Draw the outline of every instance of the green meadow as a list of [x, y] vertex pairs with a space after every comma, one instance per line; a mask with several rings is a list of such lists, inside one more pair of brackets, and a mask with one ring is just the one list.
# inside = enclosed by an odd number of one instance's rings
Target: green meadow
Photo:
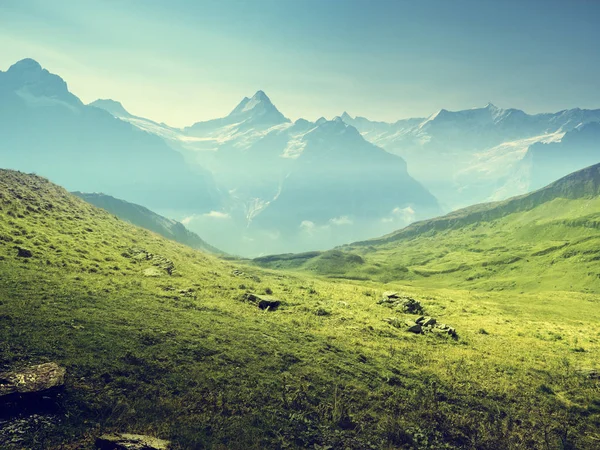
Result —
[[[52, 425], [35, 428], [18, 439], [0, 431], [1, 448], [93, 449], [96, 436], [109, 431], [137, 432], [171, 440], [174, 448], [249, 449], [277, 448], [346, 449], [591, 449], [600, 447], [600, 388], [598, 374], [600, 327], [599, 198], [555, 199], [533, 209], [454, 229], [432, 230], [408, 238], [360, 244], [325, 253], [265, 259], [258, 265], [204, 254], [124, 222], [39, 177], [0, 170], [0, 372], [52, 360], [67, 368], [67, 380]], [[378, 303], [385, 291], [395, 291], [420, 301], [428, 315], [457, 329], [458, 339], [434, 333], [414, 334], [390, 325], [384, 318], [413, 319], [417, 317]], [[248, 292], [273, 296], [283, 302], [276, 310], [262, 310], [243, 300]]]

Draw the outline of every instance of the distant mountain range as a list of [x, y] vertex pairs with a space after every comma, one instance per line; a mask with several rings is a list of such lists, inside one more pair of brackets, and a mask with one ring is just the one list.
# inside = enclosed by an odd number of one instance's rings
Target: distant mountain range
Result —
[[[401, 156], [408, 162], [409, 172], [433, 192], [448, 210], [487, 200], [497, 200], [528, 191], [594, 162], [600, 162], [600, 147], [596, 146], [596, 158], [583, 164], [571, 164], [565, 166], [558, 162], [552, 170], [552, 177], [548, 177], [541, 183], [529, 178], [530, 171], [523, 172], [520, 162], [525, 156], [529, 147], [537, 143], [559, 142], [566, 133], [586, 124], [600, 122], [600, 110], [583, 110], [578, 108], [552, 113], [530, 115], [518, 109], [501, 109], [490, 103], [484, 107], [460, 111], [450, 111], [443, 109], [426, 118], [416, 118], [398, 121], [394, 123], [374, 122], [362, 117], [352, 117], [344, 112], [341, 117], [344, 121], [356, 127], [366, 139], [390, 152]], [[513, 172], [521, 173], [517, 181]], [[554, 164], [549, 160], [545, 166]], [[531, 169], [537, 173], [541, 169]]]
[[[190, 164], [197, 164], [210, 170], [219, 186], [231, 194], [222, 209], [211, 215], [197, 215], [187, 218], [188, 226], [202, 230], [202, 235], [221, 248], [232, 253], [242, 250], [246, 254], [270, 253], [276, 251], [327, 247], [389, 231], [419, 218], [431, 217], [441, 212], [437, 200], [424, 187], [409, 175], [404, 160], [366, 141], [355, 128], [343, 122], [341, 118], [312, 122], [302, 119], [292, 122], [279, 112], [265, 93], [259, 90], [254, 96], [242, 100], [227, 117], [194, 124], [178, 132], [164, 125], [132, 116], [118, 103], [104, 100], [91, 103], [118, 117], [162, 137], [170, 146], [179, 150]], [[219, 235], [210, 233], [216, 226], [220, 231]]]
[[600, 161], [599, 135], [600, 110], [571, 109], [551, 114], [530, 115], [516, 109], [502, 109], [493, 105], [462, 111], [441, 110], [427, 118], [412, 118], [391, 123], [377, 122], [345, 113], [331, 120], [323, 118], [313, 122], [302, 119], [292, 122], [281, 113], [262, 90], [242, 100], [226, 117], [197, 123], [182, 129], [130, 114], [121, 103], [106, 98], [84, 106], [59, 76], [50, 73], [28, 58], [0, 73], [0, 166], [41, 173], [71, 190], [99, 192], [149, 207], [159, 213], [174, 218], [227, 252], [248, 255], [326, 248], [387, 233], [419, 220], [467, 205], [522, 194], [587, 165]]
[[222, 254], [222, 252], [204, 241], [197, 234], [190, 231], [181, 223], [162, 216], [140, 205], [131, 203], [100, 193], [93, 193], [71, 192], [75, 195], [89, 203], [105, 210], [123, 220], [161, 235], [166, 238], [205, 252], [216, 254]]
[[50, 73], [33, 60], [25, 59], [11, 66], [7, 72], [0, 72], [0, 163], [1, 167], [39, 173], [72, 190], [103, 192], [147, 205], [154, 209], [180, 209], [197, 212], [210, 211], [220, 206], [222, 195], [217, 188], [210, 173], [198, 166], [193, 167], [186, 164], [182, 156], [158, 137], [140, 130], [98, 108], [84, 105], [77, 97], [68, 91], [66, 83], [58, 76]]

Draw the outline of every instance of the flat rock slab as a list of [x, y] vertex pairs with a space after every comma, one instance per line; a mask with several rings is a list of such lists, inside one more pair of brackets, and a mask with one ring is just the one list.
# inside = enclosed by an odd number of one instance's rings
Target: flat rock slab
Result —
[[27, 367], [19, 371], [8, 372], [0, 373], [0, 397], [13, 394], [26, 394], [42, 392], [63, 386], [66, 372], [66, 369], [53, 362]]
[[96, 439], [96, 445], [98, 449], [103, 450], [168, 450], [170, 447], [170, 442], [168, 441], [149, 436], [143, 435], [123, 433], [116, 433], [114, 434], [106, 434]]

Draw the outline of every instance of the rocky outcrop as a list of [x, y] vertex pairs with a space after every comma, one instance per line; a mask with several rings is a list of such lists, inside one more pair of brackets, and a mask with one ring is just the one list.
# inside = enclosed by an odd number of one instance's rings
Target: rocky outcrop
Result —
[[455, 329], [445, 324], [440, 324], [432, 317], [421, 316], [415, 320], [409, 319], [403, 321], [397, 318], [387, 318], [383, 320], [392, 326], [415, 334], [420, 334], [435, 333], [449, 336], [457, 340], [458, 335]]
[[242, 300], [256, 305], [259, 309], [272, 311], [276, 309], [281, 305], [282, 301], [271, 296], [255, 294], [253, 293], [247, 293], [242, 296]]
[[96, 441], [96, 447], [101, 450], [168, 450], [170, 447], [170, 442], [168, 441], [149, 436], [143, 435], [123, 433], [116, 433], [114, 434], [108, 434], [100, 436]]
[[64, 383], [66, 373], [66, 369], [53, 362], [27, 367], [18, 371], [0, 373], [0, 398], [10, 395], [17, 394], [28, 394], [41, 393], [62, 387]]
[[397, 292], [389, 291], [383, 293], [383, 297], [378, 303], [403, 312], [411, 314], [424, 314], [424, 309], [420, 302], [410, 297], [401, 295]]

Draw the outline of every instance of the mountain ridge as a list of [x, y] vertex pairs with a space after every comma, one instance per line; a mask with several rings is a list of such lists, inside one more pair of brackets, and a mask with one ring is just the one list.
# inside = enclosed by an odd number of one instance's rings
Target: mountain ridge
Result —
[[71, 193], [95, 206], [103, 209], [132, 224], [152, 231], [166, 238], [205, 252], [219, 255], [224, 253], [207, 243], [196, 234], [188, 230], [182, 223], [162, 216], [140, 205], [135, 204], [107, 195], [99, 193], [85, 193], [77, 191]]

